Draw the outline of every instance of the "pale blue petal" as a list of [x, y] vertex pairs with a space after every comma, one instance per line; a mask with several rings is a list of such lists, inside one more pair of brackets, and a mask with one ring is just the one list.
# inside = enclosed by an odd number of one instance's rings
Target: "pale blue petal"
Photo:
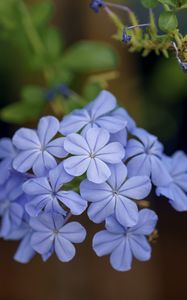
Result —
[[119, 193], [128, 198], [134, 199], [135, 200], [139, 200], [143, 199], [148, 196], [151, 190], [152, 184], [151, 186], [151, 182], [149, 178], [145, 176], [136, 176], [129, 178], [121, 187], [119, 191]]
[[132, 118], [124, 108], [118, 108], [110, 115], [117, 117], [117, 118], [121, 118], [122, 120], [127, 122], [127, 128], [129, 132], [131, 132], [135, 129], [136, 125], [135, 121]]
[[73, 191], [59, 191], [57, 195], [57, 197], [62, 203], [68, 207], [73, 215], [79, 215], [83, 213], [87, 207], [87, 201], [81, 198], [79, 194]]
[[52, 169], [49, 173], [49, 180], [52, 187], [52, 190], [56, 192], [61, 188], [63, 184], [73, 181], [71, 180], [74, 178], [65, 171], [63, 163], [60, 163], [56, 168]]
[[16, 252], [14, 256], [14, 260], [21, 263], [27, 263], [32, 259], [35, 254], [35, 252], [31, 246], [31, 232], [27, 233], [20, 243]]
[[67, 239], [68, 240], [73, 243], [80, 243], [84, 241], [86, 237], [86, 231], [82, 225], [77, 222], [71, 222], [65, 225], [59, 230], [59, 234], [63, 236], [63, 238]]
[[140, 209], [138, 222], [134, 227], [130, 228], [129, 227], [129, 232], [131, 232], [137, 235], [149, 235], [154, 231], [156, 224], [158, 220], [158, 217], [155, 212], [149, 209], [142, 209], [141, 211]]
[[12, 143], [12, 140], [8, 138], [3, 138], [1, 139], [0, 140], [0, 159], [2, 159], [11, 158], [15, 156], [16, 152], [16, 151]]
[[127, 129], [125, 128], [115, 133], [111, 134], [110, 141], [111, 142], [117, 142], [121, 143], [125, 148], [127, 144], [128, 132], [127, 134]]
[[72, 114], [65, 116], [60, 124], [60, 132], [64, 135], [66, 136], [72, 133], [75, 133], [79, 131], [90, 122], [90, 117], [87, 111], [88, 110], [82, 109], [78, 110], [76, 110], [72, 112]]
[[138, 140], [132, 139], [131, 139], [127, 142], [126, 151], [126, 157], [125, 155], [126, 160], [130, 158], [141, 154], [145, 154], [145, 149], [142, 143], [141, 144]]
[[105, 222], [105, 226], [108, 231], [115, 234], [124, 234], [126, 232], [124, 227], [120, 224], [114, 216], [114, 215], [107, 217]]
[[187, 172], [186, 174], [182, 174], [178, 175], [175, 176], [174, 181], [183, 191], [187, 193]]
[[123, 235], [121, 234], [115, 234], [104, 230], [95, 234], [92, 244], [94, 250], [99, 257], [110, 254], [121, 242], [123, 239]]
[[167, 170], [165, 166], [161, 160], [155, 156], [151, 156], [150, 160], [151, 164], [151, 175], [152, 181], [155, 186], [164, 186], [169, 184], [172, 180], [172, 179]]
[[113, 214], [115, 209], [115, 199], [111, 194], [111, 196], [104, 200], [97, 202], [91, 204], [88, 209], [88, 215], [90, 219], [96, 223], [100, 223], [106, 219], [106, 217], [107, 217]]
[[79, 176], [85, 173], [87, 170], [89, 166], [90, 162], [91, 159], [87, 157], [84, 155], [80, 155], [78, 156], [70, 157], [65, 160], [64, 163], [64, 168], [67, 173], [73, 176]]
[[80, 187], [80, 192], [82, 197], [86, 200], [90, 202], [97, 202], [105, 199], [109, 197], [112, 193], [111, 187], [106, 183], [101, 184], [97, 184], [93, 183], [88, 180], [85, 180], [81, 182]]
[[90, 151], [86, 141], [83, 136], [82, 136], [78, 134], [71, 134], [67, 136], [64, 142], [64, 147], [67, 152], [76, 155], [88, 155], [89, 151]]
[[102, 116], [97, 119], [96, 120], [96, 124], [100, 127], [106, 129], [108, 132], [113, 133], [113, 134], [118, 132], [125, 128], [127, 122], [118, 118], [111, 116]]
[[55, 251], [57, 256], [60, 261], [64, 262], [68, 262], [74, 258], [76, 251], [74, 245], [68, 240], [64, 238], [63, 237], [61, 234], [58, 234], [55, 239]]
[[129, 237], [129, 241], [132, 253], [135, 257], [137, 259], [141, 261], [146, 261], [150, 259], [151, 257], [151, 247], [147, 240], [145, 236], [141, 235], [133, 235]]
[[101, 160], [97, 158], [92, 158], [94, 159], [89, 159], [90, 162], [89, 165], [87, 172], [87, 176], [88, 180], [99, 184], [104, 182], [110, 177], [111, 173], [111, 172], [108, 166]]
[[35, 195], [50, 194], [52, 191], [51, 187], [46, 177], [41, 177], [39, 178], [31, 179], [24, 183], [23, 186], [23, 191], [28, 194], [31, 195]]
[[48, 232], [35, 232], [32, 234], [31, 241], [31, 245], [34, 250], [40, 254], [45, 254], [49, 252], [53, 245], [54, 237], [54, 235], [52, 231], [50, 232], [52, 233]]
[[51, 194], [45, 194], [43, 195], [39, 195], [32, 200], [28, 202], [25, 206], [25, 208], [28, 214], [32, 217], [37, 217], [42, 211], [46, 206], [48, 202], [52, 203], [52, 199], [50, 195]]
[[23, 150], [40, 150], [41, 144], [39, 139], [35, 130], [32, 129], [22, 128], [18, 130], [17, 130], [13, 137], [13, 143], [18, 149]]
[[133, 226], [137, 223], [138, 219], [138, 208], [135, 202], [132, 201], [127, 198], [120, 196], [118, 196], [116, 200], [115, 215], [120, 224], [124, 226], [124, 227], [128, 227]]
[[85, 139], [87, 143], [89, 148], [89, 152], [94, 153], [95, 153], [102, 148], [108, 143], [110, 137], [109, 133], [105, 129], [97, 128], [91, 128], [87, 130], [85, 134]]
[[30, 219], [29, 223], [33, 230], [40, 232], [48, 233], [49, 234], [54, 230], [55, 226], [54, 219], [53, 220], [53, 215], [48, 213], [42, 213], [39, 217], [35, 218], [30, 218]]
[[146, 176], [150, 177], [151, 171], [151, 164], [149, 156], [145, 154], [141, 154], [141, 155], [136, 156], [131, 159], [130, 160], [127, 164], [128, 174], [129, 177], [140, 175], [142, 176]]
[[109, 92], [105, 90], [103, 90], [91, 104], [90, 113], [91, 113], [91, 117], [95, 119], [103, 115], [108, 113], [114, 109], [115, 109], [116, 105], [116, 98]]
[[96, 154], [99, 159], [104, 161], [105, 162], [113, 164], [118, 163], [120, 163], [122, 159], [123, 159], [125, 155], [125, 151], [123, 147], [120, 143], [116, 142], [112, 142], [114, 143], [110, 143], [104, 147], [102, 149], [98, 150]]
[[13, 168], [18, 171], [24, 173], [31, 169], [33, 166], [33, 165], [37, 159], [40, 153], [39, 151], [33, 150], [28, 150], [24, 151], [21, 151], [16, 157], [13, 161]]
[[46, 146], [57, 133], [59, 129], [59, 122], [55, 117], [51, 116], [49, 116], [41, 118], [39, 122], [37, 131], [40, 142], [43, 147]]
[[39, 176], [43, 176], [47, 175], [48, 171], [56, 167], [57, 163], [54, 157], [46, 151], [42, 151], [44, 152], [40, 152], [40, 153], [35, 161], [33, 165], [33, 171], [35, 175]]
[[132, 253], [130, 247], [129, 242], [127, 238], [123, 238], [123, 239], [119, 245], [115, 248], [110, 257], [110, 262], [113, 268], [118, 271], [127, 271], [131, 269], [132, 261]]
[[126, 180], [127, 174], [127, 170], [126, 166], [122, 163], [118, 163], [120, 164], [110, 165], [111, 175], [107, 181], [110, 187], [111, 186], [113, 190], [118, 190], [124, 182]]
[[54, 140], [47, 145], [46, 150], [48, 152], [54, 156], [60, 158], [66, 157], [67, 155], [67, 153], [64, 148], [64, 144], [65, 138], [58, 138]]

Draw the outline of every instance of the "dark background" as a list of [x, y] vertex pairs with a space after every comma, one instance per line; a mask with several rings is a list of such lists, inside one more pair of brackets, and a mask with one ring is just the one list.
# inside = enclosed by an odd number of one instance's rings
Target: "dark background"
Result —
[[[160, 300], [187, 299], [186, 271], [187, 267], [187, 213], [176, 213], [168, 204], [165, 199], [152, 199], [154, 207], [159, 216], [159, 238], [153, 246], [153, 252], [152, 259], [145, 263], [134, 261], [132, 271], [125, 273], [120, 273], [113, 270], [110, 266], [107, 258], [97, 258], [91, 248], [91, 240], [93, 235], [98, 229], [97, 225], [92, 224], [85, 218], [79, 218], [88, 230], [88, 237], [85, 243], [79, 246], [76, 258], [68, 264], [62, 264], [54, 257], [44, 264], [38, 256], [27, 265], [21, 265], [13, 261], [12, 257], [17, 247], [17, 243], [0, 241], [0, 300], [47, 300], [51, 299], [76, 300], [94, 300], [98, 299], [117, 300], [123, 299], [132, 300]], [[174, 57], [168, 60], [158, 57], [153, 54], [146, 58], [142, 58], [139, 54], [129, 54], [126, 48], [118, 42], [112, 40], [111, 35], [116, 31], [106, 15], [102, 12], [98, 15], [91, 12], [88, 7], [88, 0], [55, 0], [56, 12], [53, 23], [60, 28], [68, 45], [82, 39], [104, 40], [113, 44], [120, 54], [121, 62], [119, 66], [120, 76], [117, 80], [111, 82], [110, 89], [120, 100], [136, 120], [139, 125], [144, 127], [160, 137], [161, 141], [165, 144], [166, 152], [170, 154], [177, 149], [181, 149], [187, 152], [187, 143], [186, 132], [187, 122], [186, 118], [187, 108], [187, 74], [183, 74], [176, 62]], [[0, 103], [1, 107], [19, 97], [20, 86], [24, 83], [22, 67], [16, 60], [16, 56], [11, 62], [8, 55], [0, 59]], [[15, 127], [0, 122], [0, 136], [10, 136], [15, 131]], [[144, 12], [138, 8], [137, 13], [143, 22], [146, 18]]]

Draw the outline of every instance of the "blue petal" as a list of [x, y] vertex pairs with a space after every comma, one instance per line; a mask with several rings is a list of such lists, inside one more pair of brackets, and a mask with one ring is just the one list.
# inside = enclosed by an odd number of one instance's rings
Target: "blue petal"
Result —
[[104, 200], [97, 202], [91, 204], [88, 209], [88, 215], [90, 219], [96, 223], [100, 223], [106, 219], [106, 218], [114, 213], [115, 205], [115, 199], [111, 194], [111, 196], [107, 198]]
[[103, 147], [97, 151], [96, 156], [96, 157], [105, 162], [113, 164], [121, 162], [125, 155], [125, 151], [123, 147], [120, 143], [116, 142], [112, 142], [114, 143], [110, 143], [104, 147]]
[[54, 235], [52, 231], [50, 232], [52, 233], [48, 232], [35, 232], [32, 234], [31, 241], [31, 245], [34, 250], [40, 254], [44, 254], [48, 253], [51, 249], [53, 245], [54, 239]]
[[133, 120], [125, 109], [121, 108], [117, 108], [111, 115], [117, 117], [117, 118], [121, 118], [122, 120], [127, 122], [127, 128], [129, 132], [131, 132], [135, 129], [136, 125], [135, 121]]
[[35, 254], [35, 252], [31, 246], [31, 232], [29, 232], [22, 240], [20, 243], [18, 248], [14, 256], [14, 260], [18, 261], [16, 262], [24, 263], [24, 264], [29, 262], [33, 257]]
[[14, 157], [16, 153], [16, 149], [14, 147], [12, 143], [12, 140], [8, 138], [3, 138], [1, 139], [0, 140], [0, 159], [12, 158]]
[[158, 220], [158, 218], [155, 212], [149, 209], [142, 209], [141, 211], [140, 209], [138, 223], [133, 227], [129, 229], [129, 232], [131, 232], [137, 235], [149, 235], [154, 231], [156, 224]]
[[114, 190], [118, 190], [122, 185], [125, 181], [127, 176], [127, 170], [126, 166], [122, 163], [118, 163], [120, 164], [110, 165], [111, 175], [107, 181], [107, 182], [112, 189]]
[[65, 171], [63, 163], [60, 163], [58, 166], [49, 172], [49, 180], [52, 187], [52, 190], [56, 192], [61, 188], [63, 184], [73, 181], [71, 180], [74, 178]]
[[149, 156], [145, 154], [141, 154], [141, 155], [136, 156], [131, 159], [130, 160], [127, 164], [128, 174], [129, 177], [140, 175], [142, 176], [146, 176], [150, 177], [151, 171], [151, 165]]
[[64, 142], [64, 147], [67, 152], [76, 155], [88, 155], [89, 151], [90, 151], [86, 141], [85, 141], [84, 137], [78, 134], [69, 134], [71, 135], [67, 136]]
[[64, 238], [68, 240], [73, 243], [80, 243], [84, 241], [86, 236], [86, 231], [82, 225], [77, 222], [71, 222], [65, 225], [59, 230], [59, 234]]
[[126, 231], [124, 227], [120, 224], [114, 216], [113, 214], [111, 217], [110, 215], [107, 219], [106, 217], [105, 225], [106, 229], [110, 232], [116, 234], [124, 234]]
[[108, 132], [113, 133], [113, 134], [118, 132], [125, 128], [126, 124], [126, 121], [120, 119], [113, 116], [101, 116], [103, 117], [99, 117], [96, 121], [96, 124], [100, 127], [106, 129]]
[[67, 155], [67, 153], [64, 148], [64, 144], [65, 138], [58, 138], [54, 140], [47, 145], [46, 150], [48, 152], [54, 156], [60, 158], [66, 157]]
[[116, 105], [116, 98], [109, 92], [105, 90], [103, 90], [91, 104], [90, 106], [89, 104], [89, 109], [91, 116], [92, 120], [93, 118], [95, 119], [101, 116], [110, 112], [114, 109], [115, 109]]
[[99, 184], [104, 182], [110, 177], [111, 173], [111, 172], [108, 166], [101, 160], [97, 158], [91, 158], [93, 159], [89, 159], [89, 166], [87, 172], [87, 176], [88, 180], [93, 181], [91, 182], [97, 183]]
[[127, 129], [125, 128], [115, 133], [111, 134], [110, 142], [117, 142], [121, 143], [125, 148], [127, 144], [128, 132], [127, 134]]
[[44, 152], [40, 152], [40, 153], [35, 161], [33, 165], [33, 171], [35, 175], [39, 176], [43, 176], [47, 175], [48, 171], [56, 167], [57, 163], [54, 157], [46, 151], [42, 151]]
[[[37, 217], [46, 207], [49, 202], [51, 203], [52, 201], [52, 196], [51, 198], [50, 194], [42, 194], [44, 195], [39, 195], [35, 197], [25, 205], [26, 212], [32, 217]], [[51, 205], [52, 207], [52, 204]]]
[[59, 129], [59, 122], [55, 117], [51, 116], [49, 116], [41, 118], [39, 122], [37, 131], [40, 142], [43, 147], [46, 146], [57, 133]]
[[101, 184], [97, 184], [93, 183], [88, 180], [85, 180], [81, 182], [80, 187], [80, 192], [82, 197], [86, 200], [90, 202], [97, 202], [105, 199], [109, 197], [111, 197], [110, 196], [112, 192], [111, 187], [106, 183]]
[[128, 198], [136, 200], [140, 200], [143, 199], [148, 196], [151, 191], [151, 183], [149, 178], [145, 176], [136, 176], [129, 178], [121, 187], [119, 191], [120, 194]]
[[23, 191], [28, 194], [31, 195], [36, 195], [50, 194], [52, 191], [51, 187], [46, 177], [41, 177], [39, 178], [31, 179], [24, 183], [23, 187]]
[[157, 188], [156, 192], [158, 196], [161, 195], [162, 195], [169, 199], [169, 202], [175, 210], [180, 211], [186, 211], [187, 209], [187, 195], [182, 191], [180, 187], [179, 187], [175, 184], [171, 184], [167, 187], [161, 187]]
[[127, 198], [122, 196], [118, 196], [116, 200], [115, 215], [120, 224], [124, 226], [124, 227], [128, 227], [133, 226], [137, 223], [138, 219], [138, 209], [136, 203], [131, 200], [130, 200]]
[[90, 117], [86, 109], [80, 109], [80, 110], [76, 110], [71, 113], [71, 114], [64, 117], [60, 125], [60, 132], [64, 135], [66, 136], [72, 133], [78, 132], [79, 131], [90, 122]]
[[18, 149], [23, 150], [38, 150], [41, 145], [40, 141], [35, 130], [24, 128], [22, 128], [17, 131], [16, 132], [13, 137], [13, 143]]
[[155, 156], [151, 156], [150, 161], [151, 159], [151, 175], [152, 181], [155, 186], [163, 186], [168, 184], [172, 181], [171, 177], [168, 172], [165, 166], [161, 160]]
[[74, 246], [70, 241], [62, 237], [61, 234], [58, 234], [55, 239], [55, 250], [56, 254], [60, 261], [64, 262], [68, 262], [74, 258], [76, 251]]
[[123, 238], [120, 244], [115, 248], [110, 257], [110, 262], [113, 268], [117, 270], [118, 271], [127, 271], [131, 269], [132, 259], [132, 254], [129, 242], [127, 238]]
[[121, 234], [115, 234], [104, 230], [95, 234], [92, 244], [94, 250], [99, 257], [110, 254], [121, 242], [123, 239], [123, 235]]
[[97, 128], [91, 128], [86, 131], [85, 135], [85, 139], [89, 147], [89, 152], [94, 153], [95, 153], [99, 150], [103, 148], [108, 142], [110, 137], [109, 132], [104, 129], [99, 128], [95, 127]]
[[82, 214], [82, 213], [87, 207], [87, 201], [81, 198], [79, 194], [73, 191], [59, 191], [57, 195], [57, 197], [62, 203], [68, 207], [73, 215], [78, 215]]
[[21, 151], [16, 157], [13, 161], [13, 168], [18, 171], [24, 173], [31, 169], [34, 163], [37, 159], [40, 152], [36, 150], [28, 150], [24, 151]]
[[141, 235], [132, 235], [129, 237], [129, 241], [132, 253], [136, 258], [137, 259], [141, 261], [146, 261], [150, 259], [151, 255], [151, 247], [148, 242], [145, 236]]
[[64, 163], [64, 168], [67, 173], [73, 176], [79, 176], [85, 173], [87, 170], [89, 166], [90, 162], [91, 159], [83, 155], [79, 155], [79, 156], [70, 157], [65, 160]]

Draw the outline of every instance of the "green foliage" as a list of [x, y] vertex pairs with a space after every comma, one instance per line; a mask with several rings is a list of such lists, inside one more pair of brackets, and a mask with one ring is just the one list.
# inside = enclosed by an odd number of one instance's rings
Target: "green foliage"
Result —
[[176, 29], [178, 25], [178, 23], [176, 15], [172, 12], [168, 11], [164, 11], [164, 13], [163, 11], [159, 17], [159, 26], [162, 31], [166, 32], [170, 32]]
[[[25, 70], [29, 75], [29, 77], [34, 78], [35, 85], [23, 86], [21, 93], [21, 100], [16, 103], [14, 98], [13, 103], [3, 108], [0, 112], [0, 118], [6, 122], [19, 123], [36, 120], [41, 115], [47, 113], [52, 113], [60, 116], [74, 108], [83, 106], [85, 99], [91, 98], [86, 95], [97, 94], [88, 92], [94, 90], [91, 83], [86, 80], [86, 84], [82, 79], [85, 75], [97, 72], [101, 73], [99, 78], [96, 84], [99, 91], [103, 83], [102, 72], [115, 69], [118, 63], [118, 55], [109, 45], [101, 42], [83, 41], [77, 43], [66, 48], [62, 34], [59, 30], [49, 23], [54, 12], [53, 0], [44, 0], [28, 6], [25, 0], [9, 0], [5, 1], [0, 1], [0, 42], [5, 43], [19, 52], [24, 62]], [[68, 99], [59, 94], [54, 97], [51, 102], [47, 101], [45, 91], [52, 89], [61, 84], [66, 84], [75, 91]], [[81, 89], [81, 84], [86, 92], [83, 92], [83, 97], [79, 96]]]

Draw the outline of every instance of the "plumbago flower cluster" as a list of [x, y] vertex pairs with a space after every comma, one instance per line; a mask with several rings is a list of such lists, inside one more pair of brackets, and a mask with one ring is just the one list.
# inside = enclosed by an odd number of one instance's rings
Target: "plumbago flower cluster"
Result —
[[118, 107], [114, 96], [109, 91], [102, 91], [95, 100], [82, 109], [76, 110], [63, 118], [60, 122], [53, 116], [47, 116], [40, 119], [37, 129], [21, 128], [14, 134], [13, 139], [4, 138], [0, 140], [0, 213], [1, 219], [0, 236], [5, 240], [20, 240], [20, 244], [14, 257], [17, 262], [28, 263], [35, 254], [39, 253], [45, 262], [54, 252], [60, 261], [68, 263], [75, 255], [75, 244], [83, 242], [86, 237], [86, 231], [82, 225], [74, 219], [86, 211], [89, 219], [95, 223], [105, 223], [105, 228], [93, 237], [93, 249], [98, 256], [110, 255], [110, 262], [113, 268], [119, 271], [126, 271], [131, 269], [133, 257], [141, 261], [149, 260], [151, 255], [151, 247], [147, 238], [154, 232], [158, 217], [152, 209], [142, 208], [141, 203], [150, 193], [154, 185], [157, 196], [164, 195], [176, 211], [187, 211], [187, 156], [182, 152], [178, 151], [171, 157], [167, 157], [163, 152], [163, 147], [157, 138], [143, 129], [137, 127], [134, 121], [123, 108]]

